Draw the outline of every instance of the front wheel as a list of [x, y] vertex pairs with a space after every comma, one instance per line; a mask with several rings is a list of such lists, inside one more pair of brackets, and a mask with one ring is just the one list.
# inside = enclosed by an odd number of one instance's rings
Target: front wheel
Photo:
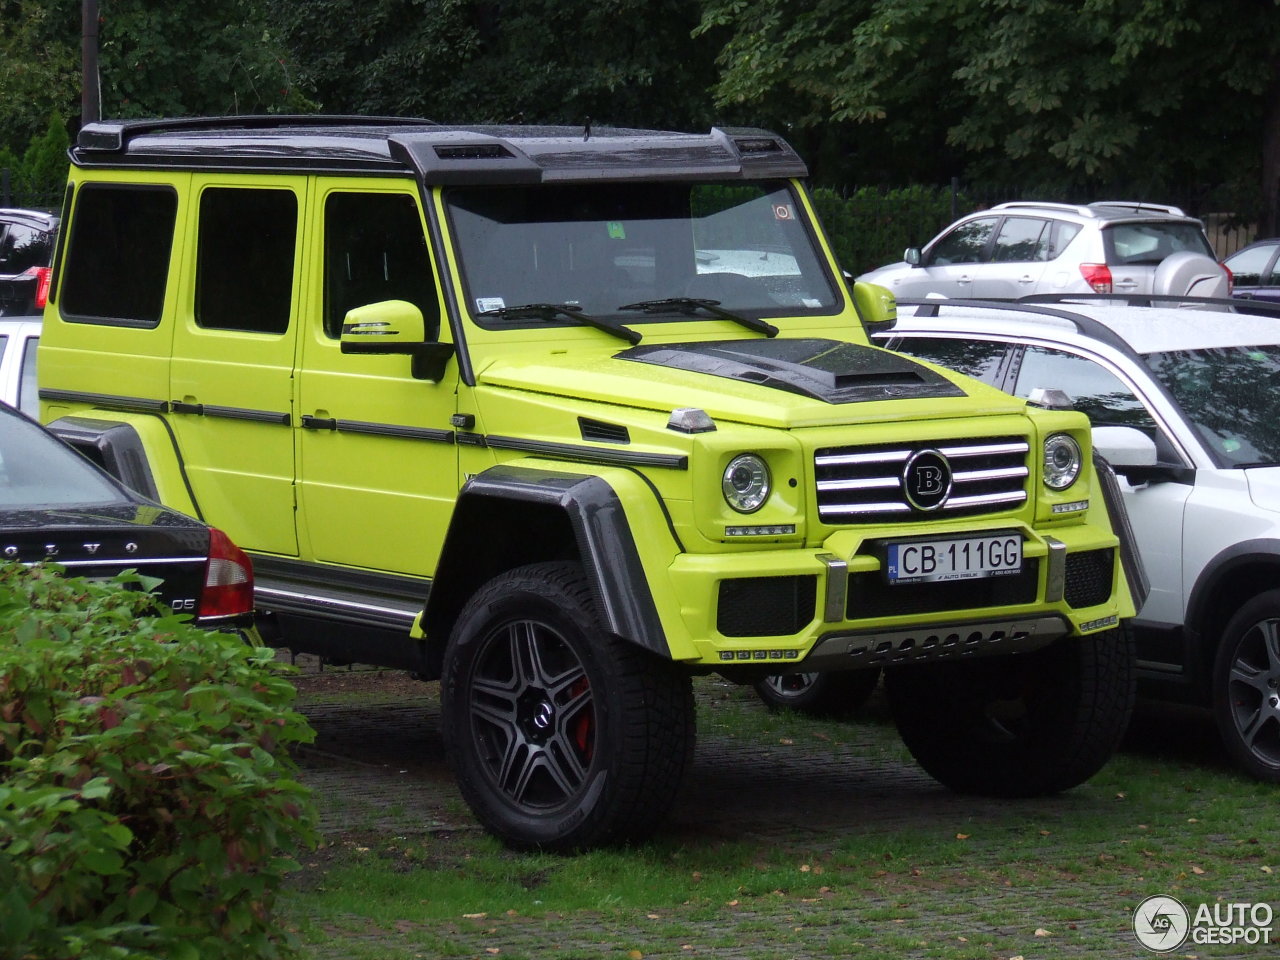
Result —
[[1217, 651], [1213, 676], [1213, 701], [1215, 717], [1225, 746], [1235, 762], [1257, 779], [1280, 783], [1280, 589], [1259, 594], [1243, 605], [1228, 622]]
[[530, 565], [500, 575], [481, 588], [463, 608], [445, 652], [442, 682], [442, 731], [463, 797], [486, 828], [513, 847], [565, 851], [642, 839], [668, 812], [693, 753], [694, 707], [690, 679], [670, 663], [604, 632], [586, 580], [578, 565], [558, 562]]
[[822, 718], [837, 718], [848, 717], [862, 708], [870, 698], [879, 680], [881, 670], [873, 668], [863, 670], [815, 673], [798, 673], [771, 675], [753, 685], [761, 701], [772, 710], [788, 710], [808, 716]]
[[1056, 793], [1084, 782], [1102, 767], [1117, 746], [1127, 726], [1135, 696], [1132, 643], [1127, 631], [1114, 630], [1095, 635], [1060, 640], [1041, 650], [1022, 654], [897, 668], [886, 671], [885, 680], [890, 710], [907, 747], [925, 771], [957, 792], [1003, 797], [1030, 797]]

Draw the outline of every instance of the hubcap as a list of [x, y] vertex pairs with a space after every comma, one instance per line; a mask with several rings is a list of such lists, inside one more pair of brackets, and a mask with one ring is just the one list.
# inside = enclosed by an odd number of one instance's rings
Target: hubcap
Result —
[[594, 700], [584, 666], [562, 636], [545, 623], [522, 619], [500, 626], [484, 640], [472, 681], [469, 708], [472, 732], [479, 758], [494, 786], [510, 801], [529, 810], [546, 810], [570, 800], [585, 783], [595, 748], [595, 717]]
[[766, 683], [777, 696], [784, 698], [796, 697], [804, 694], [815, 684], [820, 675], [816, 673], [798, 673], [794, 674], [787, 674], [771, 675], [766, 678]]
[[1245, 633], [1235, 652], [1228, 679], [1227, 700], [1237, 733], [1244, 744], [1255, 757], [1270, 765], [1280, 765], [1280, 697], [1275, 693], [1280, 682], [1280, 620], [1266, 620], [1256, 624]]

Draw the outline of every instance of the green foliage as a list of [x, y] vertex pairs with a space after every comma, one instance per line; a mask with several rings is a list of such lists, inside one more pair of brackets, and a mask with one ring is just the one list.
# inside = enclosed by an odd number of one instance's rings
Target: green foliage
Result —
[[50, 117], [46, 134], [31, 141], [20, 157], [8, 150], [0, 151], [0, 169], [10, 170], [10, 191], [14, 206], [52, 209], [58, 206], [67, 177], [67, 151], [70, 143], [65, 124], [61, 117], [55, 114]]
[[[829, 188], [817, 188], [812, 191], [813, 204], [841, 267], [854, 276], [899, 259], [907, 246], [921, 246], [952, 220], [952, 195], [948, 189], [913, 186], [888, 190], [866, 187], [853, 191], [846, 197]], [[957, 198], [967, 205], [966, 198]]]
[[273, 905], [281, 878], [294, 865], [289, 855], [314, 841], [309, 793], [297, 781], [285, 748], [313, 736], [304, 719], [291, 710], [294, 689], [272, 664], [270, 650], [249, 648], [238, 636], [200, 631], [160, 609], [136, 575], [108, 585], [61, 577], [53, 568], [0, 565], [0, 812], [0, 955], [27, 958], [275, 958], [291, 953], [291, 942], [273, 924]]

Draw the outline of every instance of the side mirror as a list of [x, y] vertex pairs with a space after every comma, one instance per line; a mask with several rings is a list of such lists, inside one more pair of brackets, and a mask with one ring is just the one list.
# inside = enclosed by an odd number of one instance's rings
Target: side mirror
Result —
[[877, 333], [892, 329], [897, 321], [896, 299], [890, 290], [883, 286], [865, 281], [857, 281], [852, 285], [854, 307], [867, 333]]
[[1123, 426], [1097, 426], [1092, 429], [1092, 440], [1095, 452], [1107, 460], [1116, 474], [1124, 477], [1131, 484], [1135, 485], [1154, 482], [1194, 483], [1194, 470], [1181, 466], [1157, 463], [1156, 442], [1136, 428]]
[[907, 247], [903, 255], [903, 260], [913, 267], [920, 266], [922, 257], [920, 248], [916, 247]]
[[411, 373], [415, 379], [437, 381], [442, 378], [448, 361], [454, 354], [454, 344], [425, 340], [425, 323], [421, 310], [413, 304], [400, 300], [387, 300], [351, 309], [345, 316], [340, 341], [340, 349], [343, 354], [381, 355], [404, 354], [412, 358]]

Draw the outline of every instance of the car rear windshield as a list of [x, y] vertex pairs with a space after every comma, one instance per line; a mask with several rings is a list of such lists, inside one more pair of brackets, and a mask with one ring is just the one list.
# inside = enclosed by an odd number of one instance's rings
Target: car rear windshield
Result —
[[1107, 263], [1111, 265], [1157, 265], [1171, 254], [1186, 251], [1201, 254], [1213, 258], [1214, 254], [1198, 224], [1174, 221], [1148, 221], [1129, 223], [1117, 223], [1102, 230]]
[[99, 471], [81, 456], [44, 431], [31, 421], [0, 405], [0, 509], [13, 510], [127, 503], [129, 499]]
[[[620, 310], [628, 304], [690, 297], [714, 300], [728, 310], [759, 316], [833, 312], [839, 301], [801, 207], [785, 181], [742, 184], [670, 182], [545, 185], [525, 187], [459, 187], [446, 190], [449, 214], [472, 312], [478, 314], [534, 303], [569, 304], [587, 313], [636, 323], [662, 315]], [[487, 325], [528, 323], [528, 318], [480, 318]]]
[[1223, 466], [1234, 467], [1280, 463], [1280, 354], [1280, 345], [1265, 344], [1151, 353], [1146, 355], [1147, 364], [1182, 407], [1188, 419]]
[[4, 226], [0, 224], [0, 274], [21, 274], [33, 267], [41, 267], [50, 265], [52, 249], [52, 233], [33, 228], [23, 224], [11, 223], [6, 232]]

